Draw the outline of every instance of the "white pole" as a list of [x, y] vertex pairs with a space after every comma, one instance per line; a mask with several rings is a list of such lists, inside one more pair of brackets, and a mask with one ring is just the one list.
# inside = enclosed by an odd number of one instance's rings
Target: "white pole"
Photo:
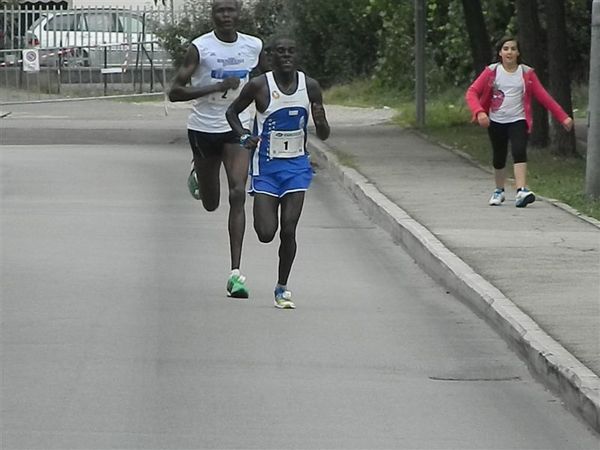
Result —
[[600, 199], [600, 0], [594, 0], [592, 6], [591, 43], [588, 105], [588, 127], [586, 173], [586, 194], [595, 199]]

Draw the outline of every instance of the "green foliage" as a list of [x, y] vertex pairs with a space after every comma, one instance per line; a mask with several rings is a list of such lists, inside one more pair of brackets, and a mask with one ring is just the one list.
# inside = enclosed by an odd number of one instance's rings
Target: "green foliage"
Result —
[[[301, 67], [327, 87], [337, 84], [346, 84], [355, 79], [372, 79], [376, 87], [396, 89], [403, 96], [411, 96], [414, 89], [414, 1], [382, 0], [257, 0], [253, 7], [245, 6], [241, 16], [240, 30], [256, 35], [267, 41], [273, 34], [285, 32], [296, 38], [301, 55]], [[426, 85], [430, 94], [441, 93], [449, 87], [465, 87], [474, 77], [470, 47], [461, 0], [427, 0]], [[585, 83], [588, 75], [590, 35], [590, 0], [565, 0], [568, 28], [567, 43], [570, 57], [568, 64], [574, 81]], [[165, 47], [179, 64], [191, 39], [211, 29], [210, 1], [187, 0], [185, 14], [173, 23], [165, 26], [158, 33]], [[486, 25], [490, 38], [490, 48], [503, 35], [517, 32], [514, 0], [481, 0]], [[539, 0], [541, 22], [544, 27], [544, 2]]]
[[[211, 1], [203, 1], [186, 0], [182, 12], [171, 21], [159, 27], [156, 33], [162, 45], [169, 53], [174, 61], [174, 66], [178, 67], [182, 62], [188, 46], [193, 39], [210, 31], [213, 27], [211, 15]], [[266, 41], [274, 33], [286, 28], [288, 24], [283, 11], [286, 0], [259, 0], [251, 7], [244, 5], [241, 10], [238, 28], [243, 32], [257, 36]]]
[[435, 7], [435, 3], [429, 5], [427, 23], [429, 32], [427, 47], [427, 54], [431, 55], [433, 61], [428, 62], [431, 68], [427, 71], [429, 75], [428, 84], [435, 92], [443, 91], [448, 84], [454, 86], [463, 84], [470, 75], [472, 66], [468, 36], [465, 32], [464, 27], [465, 19], [461, 2], [454, 1], [447, 4], [445, 8]]
[[196, 2], [192, 0], [186, 0], [181, 14], [177, 17], [173, 17], [171, 21], [162, 25], [157, 29], [156, 33], [163, 47], [171, 56], [174, 62], [174, 66], [177, 67], [182, 63], [186, 50], [190, 42], [196, 37], [209, 31], [212, 27], [210, 2]]
[[[428, 90], [435, 93], [441, 92], [449, 86], [463, 86], [473, 78], [469, 41], [465, 28], [465, 19], [461, 0], [438, 0], [427, 2], [426, 70]], [[399, 2], [392, 0], [371, 0], [367, 12], [377, 11], [382, 19], [382, 27], [377, 32], [379, 40], [378, 55], [378, 63], [375, 69], [375, 77], [377, 82], [384, 86], [411, 91], [414, 87], [414, 2]], [[509, 0], [483, 0], [484, 15], [488, 20], [487, 25], [491, 38], [490, 46], [510, 28], [514, 9], [513, 2]]]
[[381, 19], [381, 26], [377, 33], [379, 43], [377, 50], [377, 63], [374, 74], [377, 83], [384, 87], [394, 87], [400, 90], [411, 90], [414, 83], [414, 15], [413, 2], [397, 2], [393, 0], [371, 0], [366, 10], [370, 14], [377, 13]]
[[356, 107], [388, 107], [397, 109], [402, 105], [412, 101], [412, 97], [409, 93], [383, 87], [375, 83], [369, 79], [358, 79], [346, 84], [339, 84], [327, 89], [324, 93], [324, 99], [325, 103], [330, 103]]
[[591, 38], [591, 2], [587, 0], [567, 0], [565, 5], [566, 13], [567, 31], [568, 35], [565, 37], [569, 56], [569, 72], [571, 76], [571, 81], [587, 83], [589, 75], [589, 62]]
[[302, 66], [325, 86], [348, 81], [356, 77], [365, 76], [371, 72], [376, 62], [378, 45], [377, 31], [381, 26], [381, 19], [376, 12], [367, 13], [366, 9], [370, 0], [329, 0], [325, 2], [321, 0], [303, 0], [303, 2], [293, 1], [288, 2], [290, 13], [293, 17], [292, 30], [303, 55]]

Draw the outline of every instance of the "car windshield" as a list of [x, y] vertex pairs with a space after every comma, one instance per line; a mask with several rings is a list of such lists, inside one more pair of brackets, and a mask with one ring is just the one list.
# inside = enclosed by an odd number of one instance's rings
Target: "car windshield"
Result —
[[79, 16], [72, 14], [59, 14], [61, 15], [56, 15], [48, 19], [48, 20], [42, 29], [49, 31], [79, 31]]
[[87, 30], [94, 32], [123, 32], [121, 24], [116, 22], [116, 18], [114, 14], [109, 12], [90, 12], [85, 15], [87, 22]]

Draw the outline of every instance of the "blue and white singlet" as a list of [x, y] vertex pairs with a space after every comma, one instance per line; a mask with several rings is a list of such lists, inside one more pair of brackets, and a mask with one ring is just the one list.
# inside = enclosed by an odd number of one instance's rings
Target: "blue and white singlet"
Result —
[[250, 175], [254, 176], [273, 173], [282, 170], [298, 171], [310, 168], [310, 163], [306, 149], [307, 133], [307, 126], [309, 115], [310, 102], [307, 90], [305, 73], [297, 71], [297, 88], [294, 93], [287, 95], [281, 92], [276, 83], [272, 72], [267, 72], [266, 75], [270, 97], [269, 105], [264, 112], [256, 112], [253, 134], [260, 137], [260, 142], [251, 159]]

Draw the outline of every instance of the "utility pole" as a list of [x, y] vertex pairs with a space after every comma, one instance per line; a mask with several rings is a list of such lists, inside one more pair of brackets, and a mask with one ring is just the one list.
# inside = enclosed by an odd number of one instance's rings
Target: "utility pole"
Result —
[[592, 11], [590, 64], [588, 106], [588, 128], [587, 149], [586, 172], [586, 194], [592, 198], [596, 199], [600, 199], [600, 0], [593, 0]]
[[415, 0], [415, 69], [416, 119], [417, 128], [423, 128], [425, 125], [425, 53], [426, 27], [426, 0]]

